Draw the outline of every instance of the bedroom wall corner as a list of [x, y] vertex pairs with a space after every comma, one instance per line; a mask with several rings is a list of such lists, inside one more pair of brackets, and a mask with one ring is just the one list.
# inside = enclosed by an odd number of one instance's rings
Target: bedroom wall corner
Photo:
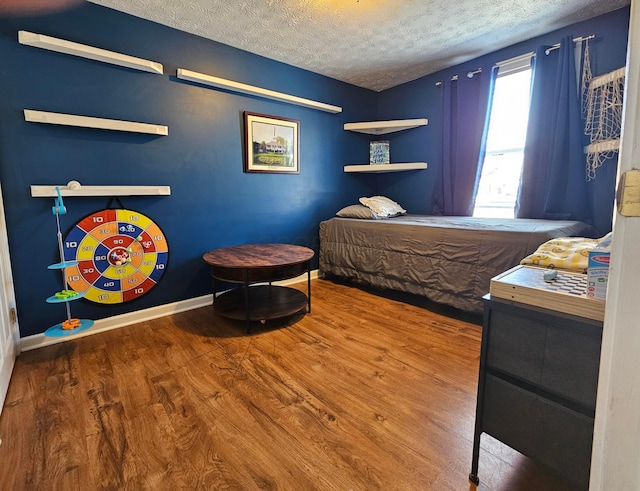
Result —
[[[318, 251], [318, 224], [368, 188], [343, 173], [344, 157], [349, 155], [352, 141], [343, 129], [344, 122], [370, 117], [377, 100], [376, 93], [87, 2], [74, 9], [41, 16], [0, 18], [0, 55], [4, 63], [0, 75], [0, 170], [18, 310], [22, 337], [38, 334], [64, 319], [64, 306], [45, 304], [45, 299], [61, 289], [61, 275], [46, 268], [59, 260], [56, 241], [56, 222], [51, 213], [52, 199], [30, 197], [30, 184], [64, 184], [75, 179], [86, 185], [170, 185], [172, 196], [120, 197], [123, 207], [144, 213], [161, 227], [169, 245], [168, 267], [160, 282], [145, 295], [129, 303], [102, 305], [82, 300], [72, 303], [73, 316], [98, 320], [194, 298], [210, 293], [210, 279], [201, 254], [216, 247], [252, 242], [284, 242], [308, 246]], [[243, 111], [279, 116], [300, 120], [300, 173], [295, 175], [244, 173], [243, 168]], [[19, 44], [16, 35], [21, 29], [163, 63], [164, 75], [148, 73]], [[252, 96], [204, 87], [177, 79], [176, 68], [184, 68], [343, 107], [343, 113], [334, 114]], [[162, 136], [25, 122], [23, 110], [28, 109], [167, 125], [169, 135]], [[68, 213], [60, 218], [63, 235], [81, 218], [107, 206], [109, 197], [65, 198]]]

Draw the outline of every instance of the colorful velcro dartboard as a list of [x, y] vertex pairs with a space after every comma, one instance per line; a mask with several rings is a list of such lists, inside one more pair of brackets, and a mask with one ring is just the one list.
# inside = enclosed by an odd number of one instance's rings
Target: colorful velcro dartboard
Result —
[[88, 216], [78, 222], [67, 235], [63, 243], [65, 261], [77, 261], [77, 266], [67, 267], [66, 272], [68, 286], [78, 292], [86, 292], [85, 299], [101, 304], [116, 304], [131, 301], [147, 293], [156, 285], [166, 270], [168, 259], [168, 244], [164, 234], [158, 225], [142, 213], [125, 209], [104, 209]]

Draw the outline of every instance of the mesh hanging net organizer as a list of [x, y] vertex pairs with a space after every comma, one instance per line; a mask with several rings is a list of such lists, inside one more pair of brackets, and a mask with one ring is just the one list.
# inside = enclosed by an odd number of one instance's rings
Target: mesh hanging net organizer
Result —
[[596, 169], [602, 165], [606, 160], [616, 157], [619, 149], [621, 129], [623, 100], [625, 79], [625, 66], [603, 75], [591, 78], [589, 71], [587, 51], [585, 53], [585, 66], [583, 70], [583, 114], [585, 118], [585, 134], [590, 137], [590, 143], [587, 148], [586, 169], [586, 178], [588, 182], [596, 177]]

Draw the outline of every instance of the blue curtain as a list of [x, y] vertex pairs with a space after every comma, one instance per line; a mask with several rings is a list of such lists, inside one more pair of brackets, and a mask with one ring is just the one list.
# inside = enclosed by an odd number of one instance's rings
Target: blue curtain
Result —
[[434, 190], [432, 208], [434, 214], [472, 216], [484, 152], [484, 144], [493, 87], [494, 74], [491, 66], [484, 66], [481, 72], [470, 78], [462, 74], [458, 80], [447, 80], [443, 82], [443, 139], [441, 175]]
[[583, 148], [584, 140], [572, 36], [567, 36], [560, 42], [560, 48], [545, 54], [546, 47], [537, 48], [534, 66], [530, 109], [519, 195], [516, 204], [516, 217], [521, 218], [538, 218], [564, 220], [579, 220], [592, 223], [589, 208]]

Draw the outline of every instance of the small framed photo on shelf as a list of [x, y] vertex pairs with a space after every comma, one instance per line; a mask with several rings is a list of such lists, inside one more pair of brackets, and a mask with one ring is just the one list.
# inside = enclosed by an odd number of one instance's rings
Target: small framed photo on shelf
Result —
[[383, 141], [374, 141], [370, 142], [370, 165], [379, 164], [390, 164], [390, 157], [389, 140]]

